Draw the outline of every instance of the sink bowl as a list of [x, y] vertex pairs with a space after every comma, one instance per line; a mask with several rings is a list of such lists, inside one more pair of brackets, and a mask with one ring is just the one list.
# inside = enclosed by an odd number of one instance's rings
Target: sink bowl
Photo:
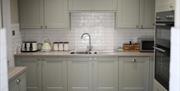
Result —
[[97, 54], [97, 52], [70, 52], [70, 54]]

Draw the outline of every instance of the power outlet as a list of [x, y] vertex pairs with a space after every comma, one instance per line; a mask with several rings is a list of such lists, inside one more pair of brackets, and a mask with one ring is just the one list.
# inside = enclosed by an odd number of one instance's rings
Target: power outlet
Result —
[[12, 36], [15, 36], [15, 30], [12, 30]]

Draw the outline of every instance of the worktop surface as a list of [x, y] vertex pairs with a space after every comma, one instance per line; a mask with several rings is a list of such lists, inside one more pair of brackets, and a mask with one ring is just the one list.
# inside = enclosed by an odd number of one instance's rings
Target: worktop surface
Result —
[[22, 67], [17, 67], [9, 68], [8, 71], [8, 79], [10, 80], [15, 78], [24, 72], [25, 72], [26, 68], [27, 67], [24, 67], [20, 66]]
[[154, 56], [154, 53], [150, 52], [97, 52], [97, 54], [72, 54], [69, 52], [61, 52], [55, 51], [57, 52], [53, 51], [51, 52], [34, 52], [22, 53], [18, 53], [14, 55], [17, 56], [85, 56], [83, 57], [88, 56], [86, 57], [93, 56]]

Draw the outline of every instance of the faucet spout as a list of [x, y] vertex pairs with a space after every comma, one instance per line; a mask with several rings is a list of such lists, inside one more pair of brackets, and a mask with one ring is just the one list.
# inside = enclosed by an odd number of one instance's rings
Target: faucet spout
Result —
[[84, 33], [81, 35], [81, 39], [83, 39], [83, 38], [86, 34], [89, 38], [89, 43], [88, 50], [89, 52], [92, 51], [91, 39], [91, 35], [88, 33]]

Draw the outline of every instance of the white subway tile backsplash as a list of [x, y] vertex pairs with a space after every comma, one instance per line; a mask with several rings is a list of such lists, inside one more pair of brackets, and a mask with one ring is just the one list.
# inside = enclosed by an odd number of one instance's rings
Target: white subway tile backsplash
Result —
[[32, 41], [34, 40], [40, 42], [44, 42], [42, 41], [48, 38], [52, 41], [50, 42], [61, 41], [69, 41], [70, 43], [69, 47], [71, 48], [69, 49], [82, 50], [86, 50], [86, 48], [88, 44], [88, 39], [81, 39], [80, 37], [84, 32], [90, 33], [90, 34], [92, 38], [92, 45], [94, 50], [112, 50], [117, 47], [122, 45], [122, 43], [130, 41], [130, 40], [135, 41], [136, 41], [137, 38], [143, 36], [154, 36], [154, 31], [151, 29], [147, 30], [131, 29], [114, 29], [114, 24], [115, 20], [114, 13], [104, 13], [90, 12], [87, 12], [83, 13], [71, 13], [71, 30], [67, 31], [66, 29], [65, 31], [59, 30], [45, 30], [37, 29], [29, 30], [31, 29], [21, 31], [23, 41]]

